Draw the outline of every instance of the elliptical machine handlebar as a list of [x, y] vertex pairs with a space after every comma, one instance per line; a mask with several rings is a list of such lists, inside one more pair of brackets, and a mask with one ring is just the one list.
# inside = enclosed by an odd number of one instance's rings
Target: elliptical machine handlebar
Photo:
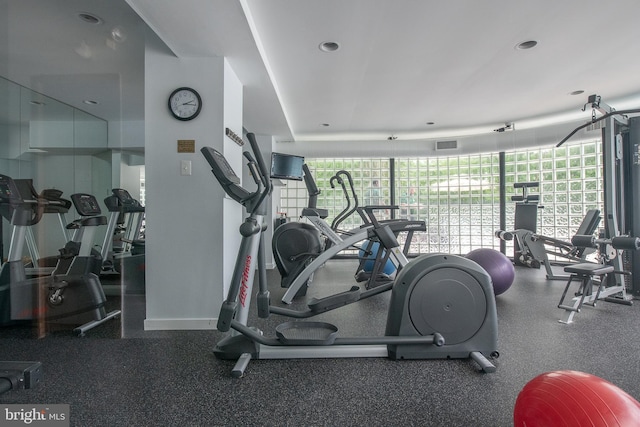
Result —
[[262, 181], [260, 177], [260, 173], [257, 168], [256, 163], [253, 157], [248, 151], [244, 151], [243, 153], [244, 157], [248, 160], [247, 165], [249, 169], [250, 174], [254, 180], [255, 181], [256, 185], [261, 186], [262, 185]]
[[309, 169], [306, 163], [302, 165], [303, 171], [303, 177], [306, 188], [309, 195], [308, 207], [312, 209], [317, 208], [317, 196], [321, 193], [317, 186]]
[[[351, 174], [345, 170], [339, 170], [330, 180], [331, 188], [335, 188], [334, 180], [341, 185], [345, 198], [347, 202], [347, 206], [335, 217], [331, 225], [332, 229], [336, 230], [342, 222], [352, 215], [359, 207], [359, 203], [353, 180]], [[346, 177], [350, 188], [348, 190], [343, 176]], [[351, 199], [349, 196], [349, 190], [354, 201], [353, 207], [351, 204]]]
[[271, 192], [272, 188], [269, 171], [265, 163], [257, 142], [255, 138], [255, 134], [251, 133], [247, 133], [247, 138], [250, 144], [257, 163], [259, 175], [265, 190], [262, 194], [263, 199]]

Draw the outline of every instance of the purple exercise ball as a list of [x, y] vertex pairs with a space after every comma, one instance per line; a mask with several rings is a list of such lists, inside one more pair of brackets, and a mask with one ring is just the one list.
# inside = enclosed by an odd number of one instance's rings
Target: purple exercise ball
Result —
[[497, 296], [507, 291], [513, 283], [515, 276], [515, 269], [511, 261], [505, 255], [498, 251], [487, 248], [480, 248], [469, 252], [465, 257], [480, 265], [488, 273], [492, 280], [493, 284], [494, 294]]

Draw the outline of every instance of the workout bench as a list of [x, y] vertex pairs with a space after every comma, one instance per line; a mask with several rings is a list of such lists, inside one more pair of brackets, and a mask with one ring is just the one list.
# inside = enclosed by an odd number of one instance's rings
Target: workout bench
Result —
[[[573, 322], [573, 316], [581, 310], [583, 303], [594, 307], [602, 289], [605, 285], [606, 279], [605, 275], [614, 272], [613, 266], [590, 263], [581, 263], [565, 267], [564, 271], [571, 274], [566, 285], [559, 303], [558, 308], [566, 310], [567, 318], [559, 320], [562, 323], [569, 324]], [[573, 280], [580, 281], [580, 285], [573, 301], [573, 305], [565, 305], [564, 300]], [[597, 284], [597, 292], [593, 295], [593, 286]], [[595, 277], [598, 277], [598, 282], [594, 281]]]
[[[563, 271], [571, 274], [561, 297], [558, 308], [565, 310], [565, 318], [558, 320], [562, 323], [569, 324], [573, 322], [573, 318], [581, 309], [583, 305], [596, 306], [596, 302], [600, 299], [610, 302], [632, 305], [631, 299], [626, 293], [625, 285], [617, 286], [607, 286], [607, 276], [615, 274], [630, 274], [623, 271], [615, 271], [614, 266], [606, 264], [617, 255], [617, 251], [623, 249], [636, 250], [640, 248], [640, 239], [633, 237], [615, 237], [611, 239], [597, 239], [593, 236], [575, 235], [571, 242], [576, 246], [598, 248], [600, 263], [582, 263], [566, 266]], [[571, 304], [565, 304], [564, 301], [571, 285], [575, 281], [580, 283]], [[597, 287], [594, 294], [594, 286]]]

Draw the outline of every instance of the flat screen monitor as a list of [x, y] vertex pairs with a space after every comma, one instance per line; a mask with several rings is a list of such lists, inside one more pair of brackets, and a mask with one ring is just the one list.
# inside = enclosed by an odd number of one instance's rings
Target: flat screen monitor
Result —
[[289, 180], [303, 180], [303, 173], [304, 157], [300, 156], [279, 153], [273, 152], [271, 159], [271, 178]]

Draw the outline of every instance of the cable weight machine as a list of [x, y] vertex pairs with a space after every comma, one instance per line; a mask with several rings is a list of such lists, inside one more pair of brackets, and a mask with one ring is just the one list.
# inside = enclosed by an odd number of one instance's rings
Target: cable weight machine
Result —
[[[601, 121], [603, 166], [602, 175], [604, 199], [603, 204], [603, 239], [612, 239], [622, 236], [640, 236], [640, 200], [637, 196], [640, 192], [640, 117], [628, 117], [629, 114], [640, 113], [640, 109], [616, 110], [602, 101], [599, 95], [590, 95], [582, 110], [586, 111], [590, 106], [592, 111], [591, 121], [574, 129], [571, 133], [555, 146], [560, 147], [578, 131]], [[613, 266], [613, 272], [606, 274], [607, 285], [620, 288], [620, 293], [614, 297], [610, 297], [608, 301], [631, 305], [633, 297], [640, 297], [640, 280], [630, 280], [631, 277], [640, 277], [640, 251], [626, 251], [621, 255], [608, 260], [607, 264]], [[631, 271], [630, 276], [618, 272]]]

